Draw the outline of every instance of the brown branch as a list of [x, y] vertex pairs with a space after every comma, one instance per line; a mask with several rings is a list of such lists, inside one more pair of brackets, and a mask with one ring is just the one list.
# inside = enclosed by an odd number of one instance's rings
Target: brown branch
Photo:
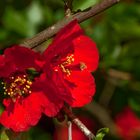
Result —
[[120, 1], [118, 0], [103, 0], [103, 1], [96, 5], [92, 6], [89, 10], [85, 10], [72, 15], [68, 17], [66, 17], [60, 21], [50, 27], [49, 27], [43, 31], [39, 33], [33, 37], [26, 40], [20, 45], [22, 45], [32, 48], [33, 48], [39, 45], [48, 39], [52, 37], [63, 27], [67, 24], [74, 19], [77, 19], [79, 23], [88, 19], [89, 18], [90, 18], [100, 13], [108, 8], [112, 6], [118, 2]]
[[121, 71], [114, 69], [109, 69], [108, 71], [108, 75], [111, 77], [116, 78], [114, 79], [127, 80], [132, 80], [132, 75], [130, 73]]
[[111, 100], [113, 95], [116, 88], [116, 85], [111, 82], [109, 77], [108, 79], [107, 77], [102, 93], [101, 94], [98, 102], [103, 106], [105, 107], [103, 108], [108, 108], [110, 101]]
[[72, 112], [72, 111], [65, 106], [64, 105], [63, 110], [64, 112], [73, 123], [86, 135], [84, 136], [87, 136], [90, 140], [95, 138], [95, 135], [81, 122]]

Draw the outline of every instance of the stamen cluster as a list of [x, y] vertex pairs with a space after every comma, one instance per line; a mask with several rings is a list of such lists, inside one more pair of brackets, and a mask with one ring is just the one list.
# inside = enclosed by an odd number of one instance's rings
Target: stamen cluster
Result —
[[73, 63], [74, 61], [74, 56], [75, 55], [71, 54], [67, 56], [65, 61], [62, 63], [60, 65], [61, 70], [68, 76], [72, 75], [71, 74], [71, 70], [68, 68], [65, 67]]
[[28, 79], [27, 75], [22, 75], [18, 76], [14, 77], [15, 76], [9, 77], [8, 81], [2, 82], [4, 91], [4, 94], [9, 96], [13, 98], [14, 97], [25, 95], [27, 95], [31, 93], [31, 89], [32, 81], [29, 79]]

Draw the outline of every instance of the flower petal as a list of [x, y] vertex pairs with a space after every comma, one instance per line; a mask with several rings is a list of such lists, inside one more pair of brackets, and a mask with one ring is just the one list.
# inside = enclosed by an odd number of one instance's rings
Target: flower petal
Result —
[[80, 35], [79, 37], [74, 40], [73, 39], [74, 53], [75, 63], [79, 63], [80, 62], [85, 63], [85, 66], [86, 64], [88, 70], [93, 71], [95, 71], [97, 68], [99, 59], [99, 55], [95, 42], [94, 42], [88, 37], [84, 35]]
[[58, 111], [59, 112], [63, 105], [63, 101], [62, 100], [55, 102], [50, 101], [48, 97], [43, 93], [42, 95], [44, 95], [44, 98], [42, 100], [42, 106], [44, 110], [43, 111], [44, 114], [49, 117], [53, 117], [57, 115]]
[[63, 100], [61, 98], [61, 92], [60, 95], [59, 94], [59, 90], [58, 92], [57, 88], [52, 81], [52, 79], [47, 79], [46, 74], [43, 74], [39, 77], [41, 78], [37, 78], [33, 86], [33, 91], [35, 91], [42, 95], [41, 101], [41, 105], [43, 109], [43, 111], [47, 116], [52, 117], [54, 116], [59, 112], [63, 105]]
[[93, 76], [87, 71], [85, 70], [81, 72], [77, 71], [73, 71], [70, 76], [65, 79], [67, 79], [67, 83], [70, 88], [71, 92], [71, 93], [73, 100], [72, 104], [69, 104], [73, 107], [79, 107], [83, 106], [91, 101], [93, 96], [95, 93], [95, 85]]
[[121, 113], [120, 111], [119, 115], [118, 113], [115, 119], [116, 124], [118, 133], [123, 139], [127, 140], [131, 139], [129, 140], [135, 139], [135, 135], [136, 137], [140, 132], [140, 121], [138, 117], [136, 115], [132, 110], [130, 107], [125, 107]]
[[13, 63], [10, 61], [6, 61], [5, 57], [0, 55], [0, 77], [8, 77], [11, 73], [15, 71], [15, 67], [14, 63]]
[[8, 99], [6, 106], [6, 110], [1, 114], [0, 119], [0, 123], [4, 125], [5, 127], [10, 128], [13, 130], [17, 132], [21, 131], [25, 131], [29, 129], [30, 127], [35, 125], [39, 120], [41, 116], [42, 109], [41, 106], [41, 102], [39, 102], [39, 99], [41, 99], [41, 98], [41, 96], [34, 93], [31, 94], [31, 95], [23, 99], [17, 99], [16, 102], [14, 102], [10, 99]]
[[45, 50], [44, 55], [46, 59], [46, 63], [47, 61], [48, 63], [53, 61], [54, 63], [55, 59], [58, 61], [64, 58], [69, 54], [73, 54], [74, 52], [75, 63], [79, 63], [81, 62], [86, 64], [89, 71], [95, 71], [97, 68], [99, 59], [99, 55], [95, 42], [91, 40], [88, 36], [85, 35], [83, 31], [79, 25], [76, 20], [74, 20], [66, 26], [60, 30], [60, 31], [56, 36], [51, 45]]
[[47, 58], [46, 62], [47, 61], [49, 61], [53, 58], [57, 56], [63, 57], [67, 56], [68, 53], [72, 53], [74, 51], [72, 47], [72, 41], [80, 35], [83, 34], [83, 31], [78, 24], [76, 20], [75, 20], [71, 22], [66, 26], [60, 30], [54, 39], [51, 45], [49, 45], [49, 47], [45, 50], [44, 54], [45, 58]]
[[56, 36], [53, 42], [53, 43], [57, 44], [61, 44], [66, 40], [67, 41], [71, 41], [80, 35], [83, 34], [83, 31], [79, 25], [77, 20], [74, 20], [60, 30]]
[[36, 68], [37, 66], [35, 62], [38, 57], [39, 54], [32, 51], [31, 49], [20, 46], [12, 46], [11, 48], [7, 48], [4, 53], [5, 57], [7, 61], [11, 61], [11, 62], [15, 63], [17, 70], [23, 71], [28, 68]]

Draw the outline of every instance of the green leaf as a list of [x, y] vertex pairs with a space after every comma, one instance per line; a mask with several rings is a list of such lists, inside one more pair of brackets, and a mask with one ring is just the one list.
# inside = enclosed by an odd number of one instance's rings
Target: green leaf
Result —
[[94, 140], [102, 140], [105, 135], [109, 132], [109, 128], [101, 128], [101, 129], [97, 131], [96, 138], [95, 136]]
[[0, 135], [0, 140], [9, 140], [9, 138], [6, 133], [5, 130], [3, 130]]

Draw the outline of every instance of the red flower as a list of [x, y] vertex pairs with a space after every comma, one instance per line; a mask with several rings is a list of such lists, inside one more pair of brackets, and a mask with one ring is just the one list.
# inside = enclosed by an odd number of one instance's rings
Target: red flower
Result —
[[9, 128], [13, 129], [15, 131], [24, 131], [28, 129], [32, 126], [36, 124], [40, 118], [43, 111], [43, 110], [47, 110], [47, 115], [49, 116], [53, 116], [57, 114], [62, 105], [60, 103], [56, 105], [57, 101], [56, 103], [52, 103], [46, 95], [40, 90], [36, 90], [36, 84], [37, 78], [33, 79], [29, 76], [32, 76], [28, 74], [27, 69], [32, 68], [38, 71], [40, 70], [36, 62], [39, 56], [39, 54], [38, 54], [27, 48], [26, 48], [19, 46], [13, 46], [13, 47], [6, 49], [3, 56], [2, 54], [0, 57], [0, 78], [1, 78], [3, 82], [2, 83], [4, 92], [4, 96], [5, 98], [3, 101], [5, 108], [0, 117], [0, 123], [6, 127]]
[[136, 137], [140, 136], [139, 133], [140, 135], [140, 120], [134, 113], [131, 109], [127, 107], [127, 108], [124, 109], [122, 113], [121, 111], [121, 113], [117, 115], [116, 119], [116, 123], [118, 130], [119, 135], [125, 140], [135, 140]]
[[83, 31], [78, 24], [76, 20], [70, 23], [65, 27], [58, 33], [53, 41], [45, 51], [44, 53], [45, 63], [43, 70], [46, 75], [46, 79], [44, 79], [44, 80], [46, 84], [48, 80], [50, 82], [48, 83], [53, 83], [53, 88], [48, 92], [52, 93], [52, 96], [58, 98], [64, 102], [68, 103], [70, 106], [75, 107], [80, 107], [90, 102], [92, 98], [95, 93], [95, 84], [94, 79], [90, 72], [95, 71], [98, 65], [98, 62], [99, 58], [98, 51], [96, 47], [96, 45], [90, 38], [85, 35]]
[[[97, 67], [99, 58], [97, 49], [95, 44], [89, 37], [85, 36], [83, 32], [79, 26], [76, 21], [73, 21], [59, 32], [52, 43], [45, 52], [42, 57], [43, 61], [38, 53], [36, 53], [29, 49], [19, 46], [14, 46], [5, 50], [4, 55], [0, 55], [0, 77], [3, 81], [3, 88], [5, 96], [6, 97], [3, 102], [5, 106], [5, 110], [3, 112], [0, 117], [0, 123], [7, 127], [12, 129], [15, 131], [22, 131], [26, 130], [37, 123], [40, 117], [42, 112], [51, 117], [55, 116], [59, 111], [62, 107], [65, 102], [73, 107], [77, 107], [82, 106], [90, 102], [95, 92], [95, 86], [94, 79], [90, 73], [90, 72], [95, 70]], [[37, 76], [33, 77], [27, 72], [31, 68], [41, 74]]]

